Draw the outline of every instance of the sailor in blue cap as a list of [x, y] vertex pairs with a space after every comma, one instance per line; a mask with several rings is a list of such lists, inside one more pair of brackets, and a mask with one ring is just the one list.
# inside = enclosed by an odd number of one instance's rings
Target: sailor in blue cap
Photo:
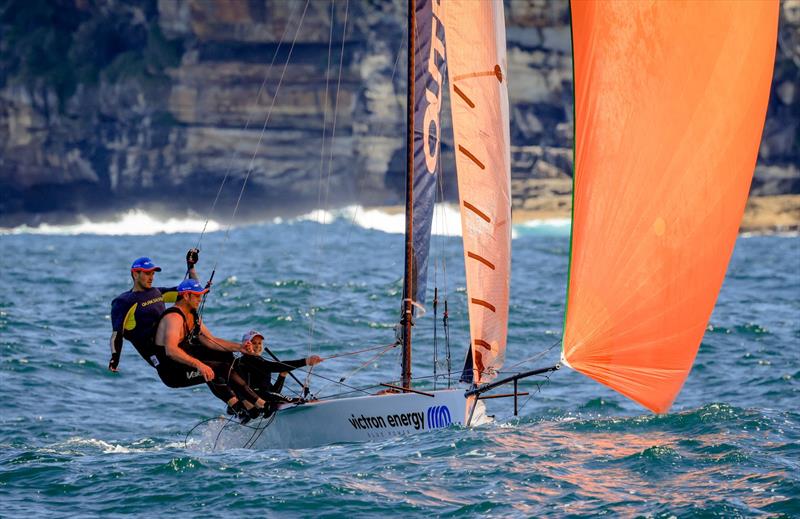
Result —
[[[156, 323], [166, 308], [164, 303], [174, 303], [178, 295], [177, 287], [153, 287], [154, 274], [162, 270], [148, 257], [140, 257], [133, 261], [130, 272], [134, 287], [115, 298], [111, 304], [112, 335], [110, 340], [111, 356], [108, 367], [112, 372], [118, 370], [123, 343], [123, 338], [131, 342], [142, 357], [152, 365], [152, 337]], [[197, 277], [194, 267], [198, 260], [198, 249], [190, 249], [186, 254], [187, 276], [195, 281]]]
[[207, 290], [195, 279], [186, 279], [177, 288], [179, 296], [175, 305], [164, 312], [159, 319], [152, 342], [154, 350], [154, 364], [163, 383], [172, 388], [188, 387], [197, 383], [206, 382], [214, 395], [227, 403], [231, 409], [245, 419], [252, 418], [264, 412], [266, 402], [249, 387], [244, 380], [233, 368], [233, 352], [253, 353], [251, 341], [247, 340], [238, 343], [214, 336], [201, 320], [198, 309]]

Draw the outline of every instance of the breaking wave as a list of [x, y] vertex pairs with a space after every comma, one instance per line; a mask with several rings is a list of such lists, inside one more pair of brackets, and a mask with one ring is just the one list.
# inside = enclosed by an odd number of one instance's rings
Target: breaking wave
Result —
[[[362, 228], [381, 231], [392, 234], [401, 234], [405, 232], [405, 215], [402, 207], [390, 208], [366, 208], [356, 205], [333, 210], [326, 210], [316, 209], [291, 221], [311, 221], [323, 224], [328, 224], [338, 221], [347, 221]], [[512, 230], [512, 237], [532, 235], [565, 236], [570, 233], [570, 219], [535, 219], [514, 224]], [[442, 236], [461, 236], [461, 216], [457, 205], [449, 204], [437, 204], [434, 208], [432, 234]]]
[[[145, 235], [183, 233], [198, 233], [202, 231], [206, 221], [199, 217], [171, 218], [159, 218], [137, 208], [123, 213], [111, 221], [93, 221], [85, 217], [79, 217], [79, 222], [74, 224], [62, 225], [43, 224], [33, 227], [27, 225], [11, 228], [0, 228], [0, 234], [30, 234], [53, 235], [79, 235], [83, 234], [100, 235]], [[220, 230], [222, 225], [215, 221], [209, 221], [206, 231], [211, 232]]]
[[[60, 235], [125, 235], [140, 236], [160, 234], [201, 233], [205, 224], [204, 218], [197, 216], [163, 218], [139, 209], [132, 209], [111, 220], [99, 221], [80, 216], [78, 223], [61, 225], [43, 223], [37, 226], [24, 225], [12, 228], [0, 228], [0, 235], [19, 234]], [[278, 224], [308, 221], [324, 224], [331, 224], [335, 222], [348, 222], [361, 228], [380, 231], [391, 234], [401, 234], [405, 232], [405, 214], [402, 207], [366, 208], [357, 204], [330, 210], [316, 209], [299, 217], [266, 219], [264, 223]], [[542, 236], [568, 236], [570, 229], [570, 219], [535, 219], [513, 224], [512, 237], [535, 235]], [[461, 217], [457, 204], [439, 204], [434, 207], [432, 234], [439, 236], [461, 236]], [[224, 225], [210, 219], [205, 230], [210, 233], [224, 229]]]
[[[366, 208], [356, 205], [330, 210], [316, 209], [293, 220], [294, 221], [311, 221], [323, 224], [328, 224], [338, 221], [347, 221], [355, 225], [366, 229], [377, 230], [392, 234], [401, 234], [405, 232], [405, 215], [403, 207], [373, 208]], [[433, 226], [433, 235], [456, 236], [461, 236], [461, 219], [457, 207], [447, 204], [439, 204], [434, 207]]]

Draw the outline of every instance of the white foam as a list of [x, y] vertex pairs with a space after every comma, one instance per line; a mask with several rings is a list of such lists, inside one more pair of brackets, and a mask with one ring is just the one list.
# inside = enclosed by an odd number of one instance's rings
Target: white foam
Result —
[[[292, 221], [311, 221], [323, 224], [329, 224], [339, 220], [347, 221], [366, 229], [372, 229], [394, 234], [401, 234], [405, 232], [405, 214], [401, 208], [390, 210], [374, 208], [366, 208], [354, 205], [339, 209], [327, 211], [318, 209], [297, 218]], [[569, 236], [571, 219], [567, 218], [557, 218], [555, 219], [534, 219], [512, 226], [512, 239], [519, 236], [530, 235]], [[461, 216], [458, 206], [453, 204], [437, 204], [434, 208], [432, 234], [442, 236], [461, 236]]]
[[[93, 221], [84, 217], [79, 217], [79, 223], [67, 225], [42, 224], [35, 227], [25, 225], [13, 228], [0, 228], [0, 235], [15, 234], [67, 235], [91, 234], [96, 235], [129, 235], [138, 236], [160, 234], [187, 233], [200, 233], [206, 223], [201, 217], [173, 218], [162, 219], [135, 208], [122, 214], [110, 221]], [[276, 225], [286, 222], [311, 221], [323, 224], [329, 224], [339, 221], [345, 221], [366, 229], [376, 230], [392, 234], [403, 234], [405, 230], [405, 215], [402, 208], [392, 209], [367, 208], [357, 205], [331, 210], [316, 209], [304, 215], [288, 220], [278, 217], [268, 221]], [[442, 236], [461, 236], [461, 216], [458, 206], [453, 204], [437, 204], [434, 208], [432, 231], [433, 235]], [[521, 235], [569, 235], [570, 219], [553, 219], [551, 220], [532, 220], [512, 226], [512, 237], [516, 238]], [[222, 224], [209, 219], [205, 232], [214, 232], [223, 229]]]
[[[365, 208], [361, 206], [354, 205], [329, 211], [317, 209], [295, 219], [295, 221], [311, 221], [323, 224], [329, 224], [339, 220], [347, 221], [362, 228], [376, 230], [393, 234], [403, 234], [405, 230], [405, 214], [402, 208], [395, 210], [390, 210], [374, 208]], [[437, 204], [434, 208], [432, 234], [446, 236], [461, 236], [461, 218], [457, 207], [450, 204]]]
[[65, 441], [54, 444], [42, 449], [47, 452], [60, 453], [77, 450], [85, 449], [97, 450], [105, 454], [118, 454], [141, 453], [166, 449], [185, 448], [184, 442], [169, 442], [165, 444], [157, 444], [145, 439], [136, 441], [129, 446], [122, 445], [108, 442], [99, 439], [91, 438], [72, 437]]
[[567, 218], [556, 218], [552, 219], [533, 219], [514, 226], [514, 237], [528, 235], [551, 236], [569, 236], [571, 225], [571, 219]]
[[[79, 217], [79, 223], [68, 225], [56, 225], [44, 224], [34, 227], [25, 225], [13, 228], [0, 228], [0, 234], [24, 234], [67, 235], [92, 234], [97, 235], [145, 235], [181, 233], [198, 233], [202, 231], [205, 222], [201, 217], [191, 218], [170, 218], [164, 219], [153, 216], [141, 210], [135, 209], [124, 213], [110, 221], [93, 221], [84, 217]], [[206, 232], [220, 231], [221, 225], [215, 221], [210, 220], [207, 225]]]

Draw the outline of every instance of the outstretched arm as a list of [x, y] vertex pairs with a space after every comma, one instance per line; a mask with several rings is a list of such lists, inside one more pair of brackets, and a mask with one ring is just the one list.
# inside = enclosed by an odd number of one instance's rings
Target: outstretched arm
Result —
[[249, 350], [250, 347], [249, 342], [240, 344], [235, 342], [219, 338], [213, 335], [203, 323], [201, 323], [201, 330], [198, 338], [201, 344], [211, 349], [222, 351], [235, 352]]
[[199, 249], [193, 248], [188, 251], [186, 255], [187, 274], [189, 278], [200, 281], [195, 269], [195, 265], [199, 260]]
[[319, 356], [313, 355], [309, 357], [294, 360], [280, 361], [271, 361], [259, 356], [251, 356], [243, 357], [248, 364], [262, 373], [267, 373], [278, 372], [285, 376], [291, 371], [298, 368], [308, 366], [313, 366], [323, 361]]
[[[199, 281], [198, 275], [195, 269], [195, 265], [199, 258], [199, 249], [190, 249], [186, 255], [186, 262], [187, 268], [186, 277]], [[158, 290], [162, 293], [164, 303], [175, 303], [178, 297], [177, 286], [172, 287], [159, 287]]]

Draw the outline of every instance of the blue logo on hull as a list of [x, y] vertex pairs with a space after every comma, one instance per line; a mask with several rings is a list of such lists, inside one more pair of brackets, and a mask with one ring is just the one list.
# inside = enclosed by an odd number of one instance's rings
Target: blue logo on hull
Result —
[[443, 406], [432, 406], [427, 409], [427, 420], [429, 429], [442, 428], [450, 426], [452, 422], [450, 411], [447, 406], [441, 405]]

